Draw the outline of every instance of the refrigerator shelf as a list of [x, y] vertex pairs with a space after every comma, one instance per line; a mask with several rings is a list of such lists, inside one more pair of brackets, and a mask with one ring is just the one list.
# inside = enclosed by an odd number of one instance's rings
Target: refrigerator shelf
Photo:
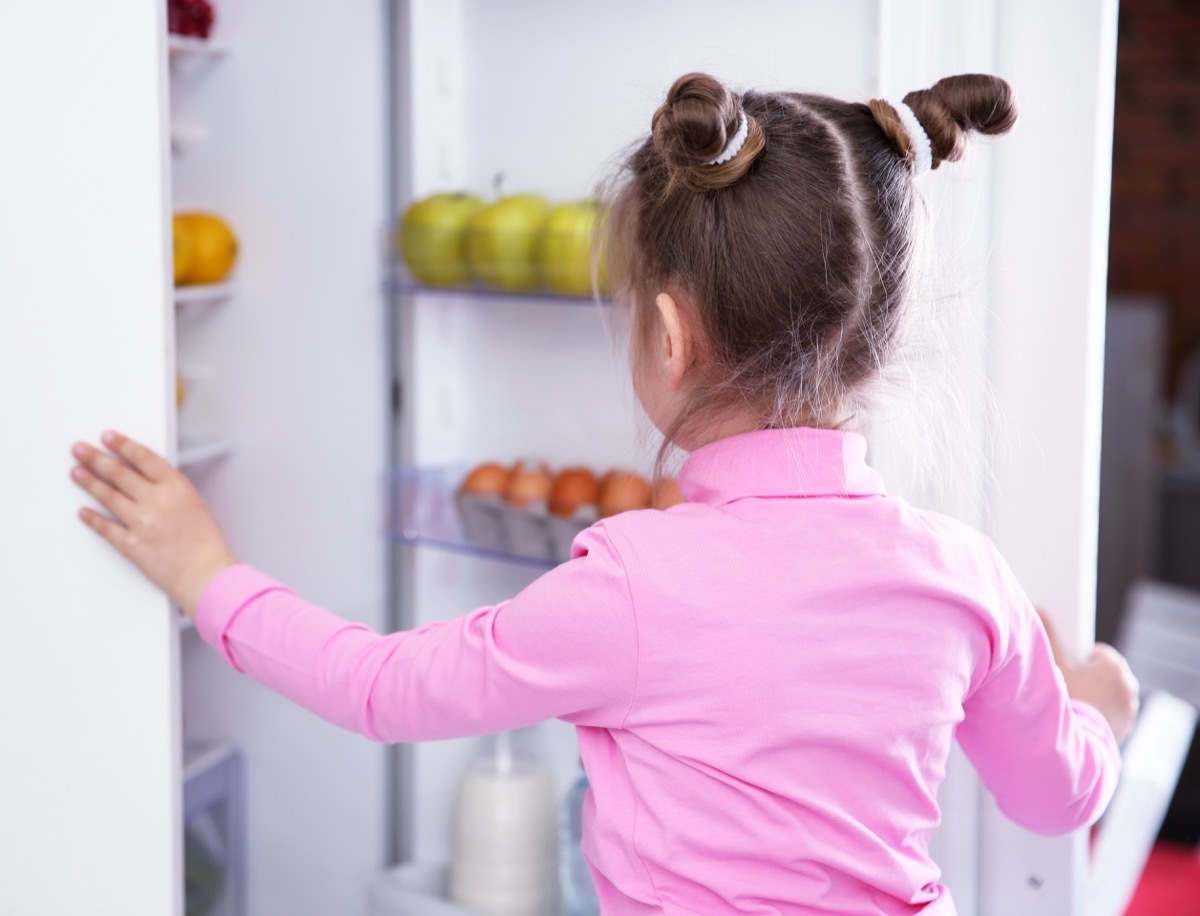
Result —
[[385, 291], [392, 294], [411, 297], [423, 296], [447, 299], [511, 302], [524, 302], [573, 307], [586, 306], [610, 306], [612, 301], [606, 299], [598, 300], [590, 296], [579, 297], [556, 294], [542, 289], [514, 292], [493, 289], [478, 285], [458, 287], [433, 287], [416, 282], [399, 267], [392, 269], [385, 281]]
[[497, 562], [546, 569], [554, 567], [559, 561], [550, 557], [518, 552], [498, 546], [485, 545], [467, 538], [456, 500], [456, 491], [468, 468], [456, 466], [402, 467], [391, 474], [387, 529], [387, 537], [394, 542], [435, 549]]
[[461, 541], [401, 533], [392, 533], [392, 540], [398, 543], [421, 547], [426, 547], [457, 554], [497, 562], [548, 570], [557, 565], [556, 561], [524, 556], [480, 547], [464, 540]]
[[234, 285], [230, 282], [215, 284], [174, 287], [174, 300], [177, 306], [194, 305], [209, 305], [228, 300], [234, 294]]

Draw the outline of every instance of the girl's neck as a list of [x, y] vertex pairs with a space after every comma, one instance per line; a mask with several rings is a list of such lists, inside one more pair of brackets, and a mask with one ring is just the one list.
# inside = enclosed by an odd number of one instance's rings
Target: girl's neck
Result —
[[688, 441], [678, 443], [679, 447], [688, 452], [692, 452], [716, 441], [765, 428], [759, 417], [749, 412], [728, 414], [712, 423], [696, 430], [694, 435], [688, 437]]

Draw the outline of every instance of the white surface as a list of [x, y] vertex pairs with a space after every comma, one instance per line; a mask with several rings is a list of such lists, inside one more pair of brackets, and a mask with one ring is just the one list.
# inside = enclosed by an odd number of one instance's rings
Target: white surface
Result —
[[1123, 751], [1123, 768], [1119, 785], [1103, 821], [1092, 852], [1084, 912], [1089, 916], [1122, 916], [1132, 898], [1161, 826], [1184, 764], [1197, 722], [1197, 709], [1190, 704], [1163, 691], [1151, 695], [1142, 708], [1138, 723]]
[[0, 11], [0, 250], [4, 251], [0, 282], [0, 417], [9, 449], [0, 469], [1, 600], [6, 620], [0, 660], [0, 911], [7, 914], [75, 913], [156, 916], [181, 912], [180, 808], [176, 629], [167, 601], [75, 517], [87, 498], [68, 481], [71, 443], [115, 427], [162, 451], [169, 451], [173, 397], [167, 208], [167, 136], [163, 4], [158, 0], [59, 4], [33, 0], [7, 0]]
[[[380, 240], [384, 217], [384, 100], [382, 4], [369, 0], [302, 11], [282, 0], [221, 4], [219, 35], [237, 51], [203, 67], [175, 67], [172, 115], [208, 127], [210, 140], [175, 165], [176, 200], [222, 214], [238, 235], [241, 254], [233, 276], [237, 296], [215, 308], [180, 307], [180, 363], [211, 368], [193, 387], [182, 417], [198, 433], [218, 431], [237, 446], [227, 458], [190, 471], [221, 521], [237, 554], [342, 616], [383, 626], [384, 548], [382, 533], [386, 414], [384, 307], [379, 291]], [[383, 749], [327, 724], [232, 671], [191, 632], [183, 634], [184, 705], [188, 735], [231, 742], [243, 752], [246, 778], [249, 916], [323, 916], [364, 912], [367, 883], [383, 862], [386, 809]]]
[[1144, 694], [1158, 690], [1166, 691], [1200, 708], [1200, 668], [1196, 665], [1200, 656], [1200, 592], [1150, 580], [1141, 580], [1131, 587], [1117, 646], [1126, 658]]
[[[997, 4], [997, 70], [1014, 84], [1022, 112], [1015, 131], [996, 147], [990, 379], [1000, 404], [1012, 417], [1011, 435], [1003, 431], [994, 453], [994, 486], [989, 502], [989, 532], [1034, 601], [1053, 615], [1070, 650], [1090, 644], [1094, 618], [1099, 478], [1100, 416], [1117, 2], [1052, 4], [1020, 0]], [[1020, 913], [1068, 916], [1082, 912], [1087, 839], [1082, 832], [1065, 839], [1039, 838], [1006, 822], [989, 798], [981, 829], [981, 914]]]

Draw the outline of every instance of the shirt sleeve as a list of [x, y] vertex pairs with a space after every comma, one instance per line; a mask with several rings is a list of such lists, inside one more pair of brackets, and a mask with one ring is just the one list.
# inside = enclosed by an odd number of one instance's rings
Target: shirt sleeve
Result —
[[955, 736], [1006, 816], [1028, 829], [1046, 835], [1063, 834], [1096, 822], [1114, 793], [1120, 766], [1120, 752], [1110, 727], [1096, 708], [1069, 698], [1061, 673], [1057, 668], [1040, 618], [1003, 559], [993, 554], [1001, 592], [992, 635], [993, 657], [989, 668], [964, 703], [965, 718]]
[[382, 742], [406, 742], [468, 736], [514, 728], [557, 717], [582, 725], [618, 727], [632, 702], [637, 662], [637, 632], [624, 566], [600, 524], [577, 537], [572, 559], [541, 577], [510, 601], [477, 609], [457, 619], [386, 635], [332, 615], [250, 566], [238, 565], [219, 574], [208, 586], [196, 611], [197, 630], [231, 665], [329, 721]]

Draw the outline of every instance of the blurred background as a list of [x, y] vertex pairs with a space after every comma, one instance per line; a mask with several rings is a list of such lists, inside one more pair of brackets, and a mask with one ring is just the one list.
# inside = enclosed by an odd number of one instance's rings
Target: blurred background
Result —
[[[1106, 345], [1096, 637], [1109, 643], [1128, 638], [1132, 584], [1144, 578], [1169, 583], [1200, 600], [1200, 170], [1200, 4], [1191, 0], [1132, 0], [1120, 6], [1118, 28]], [[1200, 842], [1200, 742], [1194, 740], [1163, 825], [1161, 839], [1180, 845], [1157, 850], [1143, 879], [1143, 894], [1175, 867], [1170, 853]], [[1200, 641], [1188, 642], [1187, 630], [1176, 634], [1187, 648], [1183, 666], [1200, 669]], [[1200, 892], [1200, 871], [1192, 870], [1178, 880], [1194, 901]], [[1180, 912], [1163, 901], [1147, 900], [1138, 912]]]
[[[1111, 642], [1117, 631], [1124, 591], [1131, 577], [1152, 572], [1181, 585], [1200, 590], [1200, 480], [1197, 431], [1200, 420], [1200, 170], [1200, 4], [1191, 0], [1140, 0], [1122, 5], [1119, 14], [1108, 286], [1111, 307], [1106, 375], [1103, 456], [1106, 471], [1102, 523], [1102, 566], [1122, 574], [1100, 584], [1096, 635]], [[1136, 447], [1151, 456], [1152, 495], [1139, 489], [1138, 498], [1153, 505], [1156, 518], [1123, 526], [1114, 512], [1120, 504], [1115, 475], [1125, 451]], [[1144, 398], [1149, 411], [1140, 411], [1130, 427], [1121, 409], [1133, 397]]]

